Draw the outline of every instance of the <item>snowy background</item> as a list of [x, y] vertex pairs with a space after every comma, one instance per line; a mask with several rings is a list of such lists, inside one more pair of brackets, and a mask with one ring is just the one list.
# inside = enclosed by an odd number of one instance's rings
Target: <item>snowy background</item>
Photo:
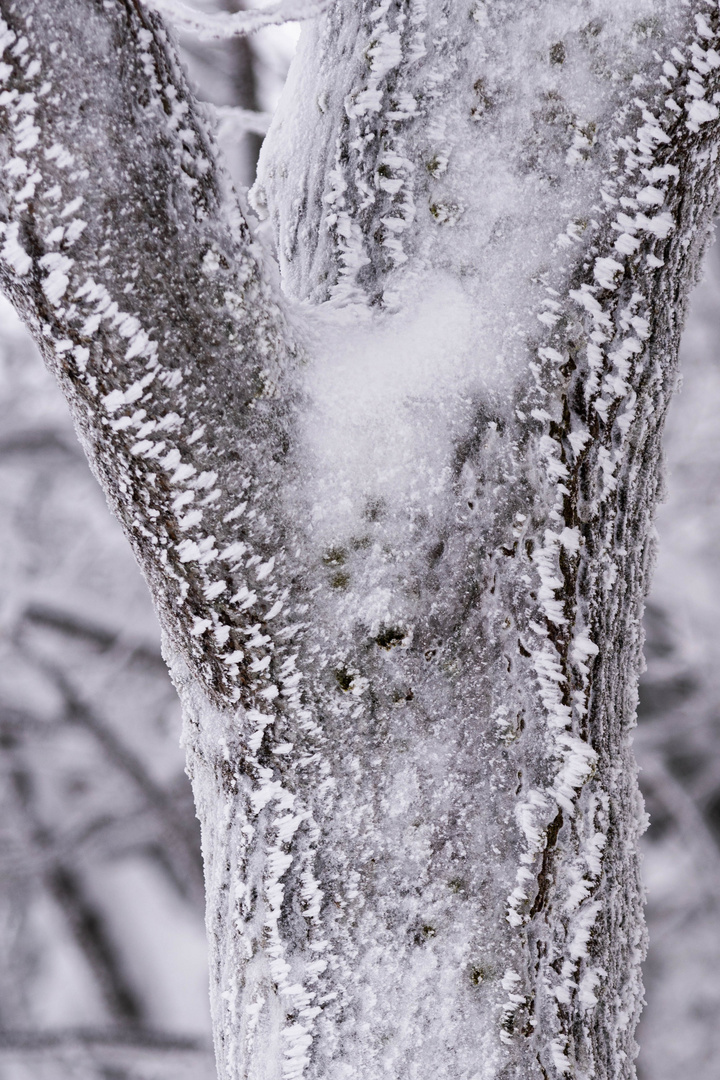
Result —
[[[3, 302], [0, 308], [0, 1080], [204, 1080], [214, 1075], [210, 1043], [199, 836], [179, 740], [179, 708], [160, 657], [159, 635], [144, 583], [76, 442], [62, 399], [13, 313]], [[640, 1080], [717, 1080], [720, 1064], [720, 432], [720, 245], [709, 253], [705, 279], [697, 289], [683, 347], [683, 387], [675, 400], [667, 429], [668, 497], [658, 517], [659, 557], [646, 619], [648, 671], [643, 679], [636, 745], [651, 824], [644, 843], [651, 947], [645, 970], [648, 1003], [641, 1026]], [[210, 46], [184, 41], [186, 60], [202, 95], [216, 104], [260, 112], [257, 128], [277, 101], [292, 50], [293, 33], [269, 29], [247, 41]], [[225, 111], [220, 132], [237, 183], [249, 183], [261, 137], [245, 133]]]

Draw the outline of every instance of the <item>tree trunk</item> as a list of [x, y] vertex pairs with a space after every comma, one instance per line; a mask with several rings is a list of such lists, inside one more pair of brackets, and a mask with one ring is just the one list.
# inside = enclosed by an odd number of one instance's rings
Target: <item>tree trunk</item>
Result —
[[338, 0], [304, 35], [251, 199], [274, 246], [283, 284], [228, 193], [202, 114], [191, 98], [162, 23], [133, 0], [2, 0], [5, 90], [0, 98], [6, 205], [0, 263], [3, 285], [28, 322], [67, 395], [90, 460], [147, 576], [165, 633], [166, 653], [185, 708], [188, 760], [203, 828], [216, 1049], [222, 1079], [457, 1080], [632, 1077], [644, 937], [636, 843], [643, 819], [630, 744], [664, 413], [672, 386], [684, 306], [716, 206], [718, 12], [714, 5], [532, 2], [520, 5]]

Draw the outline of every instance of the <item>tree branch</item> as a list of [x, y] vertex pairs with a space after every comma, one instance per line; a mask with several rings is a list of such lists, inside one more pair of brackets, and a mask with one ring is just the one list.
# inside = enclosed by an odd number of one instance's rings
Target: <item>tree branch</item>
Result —
[[145, 1027], [123, 1027], [96, 1030], [83, 1028], [57, 1031], [45, 1031], [14, 1029], [0, 1029], [0, 1052], [7, 1051], [34, 1053], [66, 1047], [109, 1048], [139, 1049], [161, 1053], [200, 1054], [210, 1054], [210, 1048], [202, 1040], [182, 1037]]
[[284, 317], [265, 280], [262, 257], [228, 192], [200, 111], [192, 98], [160, 20], [131, 0], [102, 5], [89, 0], [66, 2], [3, 3], [4, 91], [0, 108], [6, 200], [1, 224], [0, 273], [1, 284], [27, 322], [70, 403], [84, 447], [148, 579], [165, 628], [215, 693], [228, 700], [240, 697], [246, 630], [278, 607], [279, 589], [270, 573], [257, 588], [247, 587], [246, 560], [262, 565], [279, 546], [276, 463], [286, 454], [293, 396], [287, 370], [295, 351]]
[[[121, 1021], [140, 1023], [145, 1012], [144, 1005], [124, 973], [122, 959], [118, 954], [102, 913], [87, 894], [81, 875], [57, 854], [53, 831], [40, 820], [35, 804], [33, 778], [24, 766], [16, 749], [10, 777], [14, 797], [24, 824], [30, 851], [25, 851], [25, 863], [36, 851], [42, 877], [48, 892], [60, 909], [77, 944], [95, 977], [106, 1005], [113, 1017]], [[12, 737], [4, 733], [5, 752], [12, 750]]]

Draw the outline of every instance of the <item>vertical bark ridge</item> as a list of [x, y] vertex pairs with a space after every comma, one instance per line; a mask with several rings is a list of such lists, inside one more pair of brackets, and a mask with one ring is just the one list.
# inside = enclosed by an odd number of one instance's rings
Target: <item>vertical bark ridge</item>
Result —
[[[534, 540], [546, 618], [532, 629], [546, 639], [535, 662], [545, 706], [556, 729], [554, 755], [560, 766], [548, 790], [531, 789], [519, 815], [534, 862], [542, 852], [536, 888], [530, 859], [522, 858], [508, 914], [513, 924], [527, 927], [527, 971], [513, 980], [506, 1010], [514, 1033], [525, 1016], [538, 1047], [538, 1060], [549, 1075], [633, 1075], [634, 1031], [642, 995], [639, 966], [646, 944], [639, 913], [643, 897], [635, 846], [644, 822], [629, 737], [635, 714], [637, 675], [641, 659], [641, 612], [652, 560], [651, 526], [660, 484], [662, 426], [675, 378], [678, 347], [688, 291], [695, 277], [718, 199], [713, 179], [717, 120], [718, 14], [695, 15], [693, 30], [665, 60], [643, 74], [641, 95], [623, 114], [616, 163], [602, 189], [606, 208], [595, 225], [580, 278], [552, 303], [553, 335], [538, 353], [536, 410], [531, 413], [547, 432], [540, 439], [557, 494], [553, 526]], [[556, 813], [564, 813], [564, 822], [558, 830]]]

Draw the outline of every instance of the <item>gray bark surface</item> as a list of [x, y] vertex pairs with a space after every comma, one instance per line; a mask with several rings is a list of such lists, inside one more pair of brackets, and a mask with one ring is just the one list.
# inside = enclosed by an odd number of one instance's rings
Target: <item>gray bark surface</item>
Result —
[[[85, 448], [146, 574], [165, 631], [167, 657], [185, 707], [188, 759], [203, 827], [215, 1036], [221, 1078], [443, 1079], [632, 1077], [644, 936], [636, 843], [643, 821], [630, 740], [641, 651], [640, 617], [652, 556], [652, 516], [660, 485], [660, 441], [685, 305], [717, 202], [719, 11], [710, 3], [578, 4], [335, 3], [304, 35], [287, 94], [268, 138], [252, 200], [272, 236], [284, 286], [236, 206], [162, 23], [133, 0], [5, 3], [0, 127], [4, 203], [0, 277], [66, 392]], [[376, 357], [351, 415], [334, 407], [327, 385]], [[409, 342], [410, 367], [396, 369], [396, 326]], [[407, 390], [383, 400], [386, 374], [398, 374]]]

